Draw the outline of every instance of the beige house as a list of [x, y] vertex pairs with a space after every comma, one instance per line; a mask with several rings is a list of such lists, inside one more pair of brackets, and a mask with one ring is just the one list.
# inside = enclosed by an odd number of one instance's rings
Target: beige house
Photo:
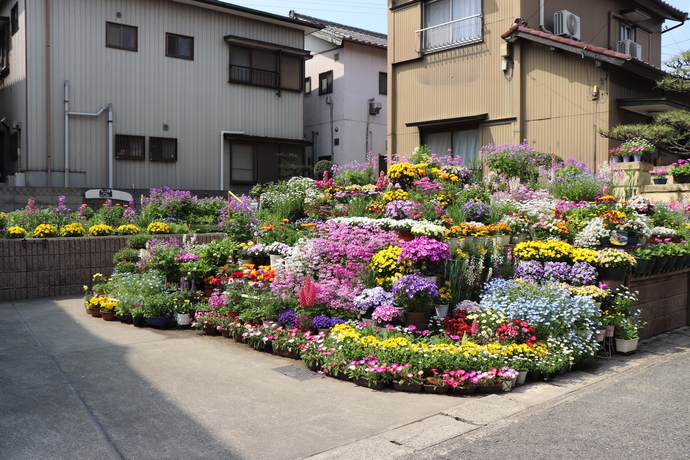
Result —
[[468, 163], [477, 159], [480, 146], [492, 143], [520, 143], [524, 138], [539, 151], [575, 158], [593, 167], [608, 159], [608, 150], [616, 144], [598, 135], [599, 131], [622, 123], [647, 122], [658, 112], [687, 107], [688, 99], [676, 94], [666, 94], [655, 88], [655, 80], [661, 77], [661, 34], [663, 29], [680, 25], [688, 18], [687, 14], [660, 0], [599, 0], [595, 1], [535, 0], [431, 0], [427, 1], [389, 0], [389, 154], [407, 155], [419, 144], [428, 144], [435, 153], [445, 154], [448, 149]]
[[280, 154], [294, 154], [302, 161], [307, 143], [303, 137], [303, 98], [304, 62], [310, 55], [304, 48], [304, 36], [320, 28], [289, 18], [213, 0], [0, 0], [0, 120], [0, 170], [9, 185], [134, 189], [168, 186], [175, 189], [222, 190], [278, 179]]

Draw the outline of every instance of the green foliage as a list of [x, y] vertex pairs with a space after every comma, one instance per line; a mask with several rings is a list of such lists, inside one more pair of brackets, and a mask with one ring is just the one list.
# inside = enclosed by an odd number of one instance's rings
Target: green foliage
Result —
[[134, 249], [130, 248], [126, 248], [117, 252], [113, 257], [113, 263], [118, 264], [122, 262], [126, 262], [135, 263], [139, 261], [139, 250]]
[[174, 312], [174, 302], [171, 294], [167, 293], [158, 293], [156, 294], [148, 295], [143, 298], [141, 302], [141, 307], [143, 311], [143, 315], [146, 317], [171, 317]]
[[522, 143], [518, 145], [506, 144], [494, 145], [492, 144], [482, 147], [481, 156], [488, 168], [493, 171], [499, 174], [505, 174], [508, 178], [513, 177], [519, 177], [522, 183], [527, 184], [532, 182], [536, 182], [539, 176], [539, 166], [544, 167], [551, 166], [553, 162], [562, 163], [561, 159], [551, 154], [536, 152], [533, 148], [528, 146], [526, 140]]
[[323, 177], [323, 173], [327, 171], [330, 172], [332, 167], [335, 163], [329, 160], [319, 160], [314, 166], [314, 176], [317, 180], [321, 180]]
[[150, 235], [146, 234], [136, 234], [138, 235], [133, 235], [126, 239], [126, 243], [127, 247], [138, 250], [141, 249], [145, 249], [147, 242], [154, 238]]

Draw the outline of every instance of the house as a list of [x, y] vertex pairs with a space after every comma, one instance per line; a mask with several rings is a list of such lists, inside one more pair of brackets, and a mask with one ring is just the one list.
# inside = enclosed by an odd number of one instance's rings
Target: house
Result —
[[202, 190], [226, 190], [279, 179], [281, 157], [289, 153], [302, 162], [307, 141], [303, 138], [303, 100], [304, 62], [310, 55], [304, 48], [304, 37], [320, 28], [305, 22], [213, 0], [0, 0], [0, 119], [6, 122], [0, 128], [0, 169], [10, 185], [123, 189], [171, 188]]
[[313, 147], [307, 150], [308, 161], [313, 164], [322, 159], [332, 160], [341, 165], [355, 161], [364, 162], [369, 152], [375, 158], [385, 159], [386, 151], [387, 60], [387, 39], [385, 34], [378, 33], [307, 16], [291, 11], [289, 17], [314, 26], [322, 24], [323, 28], [312, 33], [305, 38], [305, 48], [311, 52], [312, 58], [306, 62], [305, 77], [304, 119], [305, 139], [311, 140]]
[[408, 155], [419, 144], [428, 144], [435, 153], [445, 154], [448, 149], [467, 163], [477, 160], [480, 147], [490, 143], [519, 143], [524, 139], [539, 151], [577, 159], [595, 167], [608, 159], [608, 150], [617, 144], [600, 136], [599, 131], [624, 123], [649, 122], [657, 112], [689, 107], [687, 97], [658, 90], [654, 82], [664, 74], [661, 69], [661, 35], [668, 20], [668, 27], [682, 25], [689, 15], [660, 0], [585, 0], [577, 2], [558, 0], [498, 0], [494, 1], [470, 0], [389, 0], [389, 68], [391, 96], [389, 100], [389, 154]]

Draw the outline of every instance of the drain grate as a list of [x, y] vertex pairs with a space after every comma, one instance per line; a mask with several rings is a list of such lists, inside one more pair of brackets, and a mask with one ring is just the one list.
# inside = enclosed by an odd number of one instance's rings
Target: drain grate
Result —
[[284, 375], [297, 380], [302, 381], [318, 378], [320, 375], [317, 373], [301, 367], [294, 365], [290, 365], [271, 369]]

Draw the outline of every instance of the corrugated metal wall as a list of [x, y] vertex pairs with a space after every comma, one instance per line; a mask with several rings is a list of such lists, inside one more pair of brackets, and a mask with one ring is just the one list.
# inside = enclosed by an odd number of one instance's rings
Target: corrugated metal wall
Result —
[[[178, 138], [178, 162], [172, 163], [125, 160], [114, 160], [114, 188], [167, 186], [183, 189], [211, 189], [219, 187], [220, 130], [242, 131], [248, 135], [302, 139], [302, 93], [285, 91], [278, 98], [276, 90], [228, 83], [229, 47], [222, 38], [228, 34], [303, 49], [303, 31], [233, 16], [164, 0], [52, 0], [51, 109], [53, 170], [64, 170], [64, 149], [63, 82], [70, 80], [70, 111], [95, 112], [108, 103], [114, 106], [114, 133], [145, 136], [150, 137]], [[70, 171], [85, 173], [86, 187], [104, 187], [107, 182], [107, 115], [98, 118], [70, 117]], [[37, 108], [32, 116], [31, 169], [46, 169], [45, 115], [39, 113], [45, 99], [45, 53], [44, 14], [42, 1], [33, 3], [30, 13], [34, 29], [30, 44], [30, 105]], [[105, 47], [106, 21], [138, 27], [138, 52], [133, 52]], [[165, 32], [194, 37], [194, 61], [165, 57]], [[229, 149], [226, 145], [224, 165], [226, 182], [229, 175]]]

